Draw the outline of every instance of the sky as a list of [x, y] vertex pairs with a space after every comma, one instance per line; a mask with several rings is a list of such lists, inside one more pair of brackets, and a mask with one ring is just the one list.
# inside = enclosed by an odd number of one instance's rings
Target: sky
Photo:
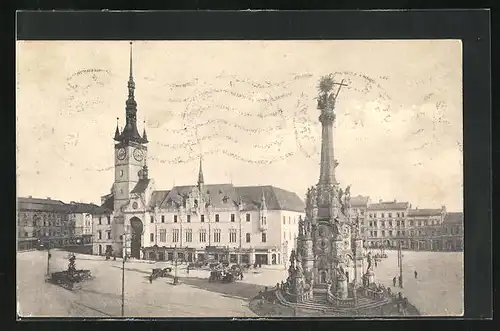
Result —
[[[444, 205], [451, 211], [463, 211], [462, 112], [462, 44], [457, 40], [344, 41], [136, 41], [133, 45], [133, 68], [139, 132], [146, 128], [148, 137], [149, 171], [158, 189], [169, 189], [174, 185], [196, 184], [199, 160], [202, 155], [205, 184], [230, 183], [237, 185], [271, 185], [292, 191], [304, 199], [307, 188], [318, 183], [321, 131], [316, 104], [318, 82], [322, 75], [333, 74], [335, 81], [347, 84], [338, 93], [334, 134], [335, 156], [339, 163], [336, 174], [341, 186], [351, 185], [352, 195], [369, 195], [372, 201], [389, 200], [407, 201], [417, 208], [438, 208]], [[17, 84], [16, 109], [17, 131], [17, 196], [49, 197], [66, 201], [100, 202], [100, 197], [109, 193], [114, 179], [114, 134], [116, 126], [124, 127], [129, 69], [129, 41], [18, 41], [17, 46]]]

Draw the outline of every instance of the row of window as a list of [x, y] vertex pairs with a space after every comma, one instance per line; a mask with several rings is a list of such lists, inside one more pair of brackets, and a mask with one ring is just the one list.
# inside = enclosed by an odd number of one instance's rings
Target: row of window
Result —
[[[109, 216], [105, 217], [107, 218], [107, 223], [108, 225], [111, 224], [111, 217]], [[102, 217], [101, 215], [98, 219], [98, 224], [101, 225], [102, 225]]]
[[[221, 229], [215, 229], [213, 233], [213, 243], [221, 243]], [[237, 243], [237, 230], [231, 229], [229, 231], [229, 243]], [[193, 233], [191, 229], [184, 230], [185, 242], [193, 242]], [[172, 232], [172, 242], [176, 243], [180, 241], [180, 230], [175, 228]], [[204, 243], [207, 241], [207, 230], [199, 230], [199, 242]], [[159, 242], [167, 242], [167, 233], [165, 229], [161, 229], [159, 232]], [[251, 234], [246, 232], [245, 237], [245, 242], [250, 244], [251, 240]], [[262, 232], [261, 239], [263, 243], [267, 242], [267, 234]], [[155, 242], [155, 234], [151, 232], [150, 237], [150, 242]], [[108, 232], [108, 240], [110, 235]]]
[[[432, 236], [438, 235], [441, 232], [437, 230], [432, 230], [428, 232], [421, 230], [411, 230], [409, 231], [408, 232], [409, 236], [426, 236], [424, 235], [429, 234]], [[405, 230], [401, 231], [395, 231], [389, 230], [388, 232], [384, 231], [381, 231], [381, 236], [384, 237], [386, 236], [386, 233], [388, 233], [388, 236], [392, 236], [396, 235], [397, 237], [402, 236], [404, 237], [406, 235], [406, 231]], [[444, 233], [449, 234], [459, 234], [459, 229], [451, 228], [450, 229], [446, 228], [445, 230], [444, 228]], [[373, 237], [377, 237], [378, 235], [378, 231], [374, 230], [370, 232], [370, 236]]]
[[[291, 216], [288, 216], [288, 224], [292, 224], [292, 220]], [[286, 225], [286, 216], [283, 216], [283, 225]], [[295, 225], [297, 223], [295, 217], [293, 220], [293, 224]]]
[[[234, 214], [230, 214], [230, 222], [235, 222], [236, 220], [236, 215]], [[247, 213], [245, 217], [247, 223], [251, 221], [251, 214]], [[178, 215], [173, 215], [173, 223], [177, 223], [179, 219]], [[215, 214], [215, 222], [220, 222], [220, 216], [219, 214]], [[191, 215], [187, 214], [189, 215], [186, 215], [186, 222], [189, 223], [191, 222]], [[205, 222], [205, 215], [201, 213], [200, 218], [200, 222]], [[155, 223], [155, 218], [154, 216], [150, 216], [150, 223]], [[161, 223], [165, 223], [165, 215], [161, 215]]]
[[[98, 238], [99, 240], [103, 239], [102, 236], [102, 231], [100, 230], [98, 231], [97, 232]], [[106, 231], [107, 235], [107, 239], [111, 239], [111, 231]]]
[[[405, 212], [399, 212], [395, 213], [396, 216], [394, 217], [405, 217]], [[377, 218], [377, 213], [369, 213], [368, 216], [370, 218]], [[385, 213], [382, 213], [378, 214], [380, 218], [385, 218], [386, 214]], [[392, 218], [393, 217], [391, 212], [388, 212], [387, 215], [388, 218]]]
[[[411, 227], [412, 226], [421, 226], [438, 225], [440, 221], [434, 220], [415, 221], [409, 220], [407, 224]], [[405, 225], [405, 221], [401, 220], [400, 222], [399, 220], [395, 222], [395, 223], [397, 227], [404, 227]], [[377, 221], [370, 221], [368, 222], [370, 227], [377, 227]], [[393, 222], [392, 220], [388, 220], [387, 223], [389, 227], [392, 227], [394, 223]], [[386, 223], [386, 221], [379, 221], [381, 227], [385, 227]]]

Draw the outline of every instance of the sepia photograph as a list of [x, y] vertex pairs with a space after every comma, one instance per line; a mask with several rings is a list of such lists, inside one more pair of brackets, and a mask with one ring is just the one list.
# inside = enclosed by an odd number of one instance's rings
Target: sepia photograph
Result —
[[464, 316], [464, 274], [462, 41], [450, 39], [423, 40], [154, 40], [63, 41], [21, 40], [16, 42], [16, 162], [17, 218], [16, 257], [17, 313], [19, 317], [152, 318], [195, 317], [405, 317]]

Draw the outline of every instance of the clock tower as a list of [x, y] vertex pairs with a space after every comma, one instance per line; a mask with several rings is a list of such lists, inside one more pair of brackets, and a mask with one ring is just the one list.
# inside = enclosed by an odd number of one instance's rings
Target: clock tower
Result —
[[142, 137], [139, 133], [137, 127], [137, 105], [134, 94], [135, 84], [133, 77], [132, 52], [132, 43], [130, 43], [130, 71], [128, 85], [128, 97], [126, 101], [126, 119], [125, 126], [121, 133], [117, 124], [114, 139], [116, 141], [115, 146], [114, 160], [115, 164], [115, 177], [113, 189], [114, 199], [114, 210], [116, 212], [130, 200], [130, 193], [138, 182], [143, 176], [143, 172], [146, 167], [147, 170], [147, 149], [146, 145], [148, 141], [145, 128]]

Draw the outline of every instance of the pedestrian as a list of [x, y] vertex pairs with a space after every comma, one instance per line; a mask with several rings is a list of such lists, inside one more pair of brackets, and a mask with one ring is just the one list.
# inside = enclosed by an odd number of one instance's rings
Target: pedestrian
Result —
[[149, 281], [151, 285], [152, 283], [153, 278], [151, 274], [149, 277]]
[[377, 259], [375, 259], [375, 267], [377, 267]]
[[416, 270], [415, 269], [414, 274], [415, 279], [417, 279], [417, 275], [418, 275]]
[[396, 275], [393, 279], [393, 285], [395, 288], [396, 284]]

